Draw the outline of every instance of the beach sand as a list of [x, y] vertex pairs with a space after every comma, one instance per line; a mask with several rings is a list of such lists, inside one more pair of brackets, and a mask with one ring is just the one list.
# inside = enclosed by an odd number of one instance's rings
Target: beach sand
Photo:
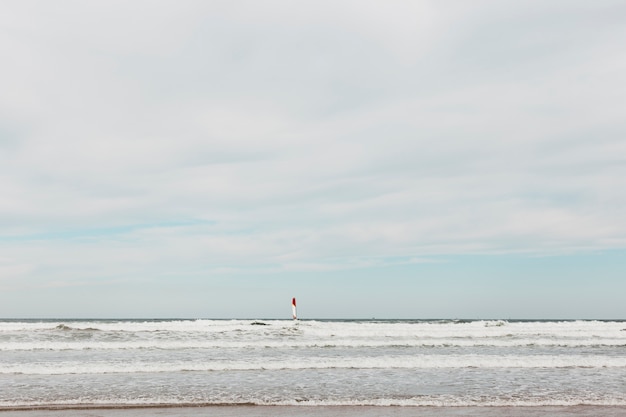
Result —
[[94, 408], [87, 407], [68, 409], [0, 409], [0, 417], [151, 417], [155, 416], [164, 417], [347, 417], [492, 417], [561, 417], [568, 416], [611, 417], [626, 416], [626, 406], [574, 406], [502, 407], [383, 407], [361, 406], [235, 406], [161, 407]]

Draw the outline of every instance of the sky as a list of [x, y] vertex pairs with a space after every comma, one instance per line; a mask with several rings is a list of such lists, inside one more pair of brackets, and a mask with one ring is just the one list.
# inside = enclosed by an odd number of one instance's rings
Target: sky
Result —
[[553, 318], [626, 319], [626, 4], [622, 1], [533, 0], [529, 1], [324, 1], [223, 1], [11, 0], [3, 2], [0, 28], [0, 317], [215, 318], [291, 318], [291, 297], [297, 297], [300, 318]]

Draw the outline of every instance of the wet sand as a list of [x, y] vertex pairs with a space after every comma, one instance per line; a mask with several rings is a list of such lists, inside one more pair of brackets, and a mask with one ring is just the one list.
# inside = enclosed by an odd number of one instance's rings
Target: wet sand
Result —
[[92, 408], [86, 407], [69, 409], [65, 408], [51, 409], [0, 409], [0, 417], [151, 417], [155, 416], [164, 417], [415, 417], [502, 417], [546, 417], [550, 416], [561, 417], [588, 417], [617, 417], [626, 415], [626, 406], [564, 406], [514, 407], [395, 407], [349, 406], [240, 406], [231, 406], [160, 407]]

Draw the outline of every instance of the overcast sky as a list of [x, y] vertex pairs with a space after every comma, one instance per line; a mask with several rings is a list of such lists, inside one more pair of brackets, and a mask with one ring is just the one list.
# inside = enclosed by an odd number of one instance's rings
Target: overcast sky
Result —
[[622, 1], [286, 1], [18, 1], [3, 1], [0, 22], [0, 317], [135, 317], [290, 318], [290, 297], [297, 297], [302, 318], [626, 318], [626, 4]]

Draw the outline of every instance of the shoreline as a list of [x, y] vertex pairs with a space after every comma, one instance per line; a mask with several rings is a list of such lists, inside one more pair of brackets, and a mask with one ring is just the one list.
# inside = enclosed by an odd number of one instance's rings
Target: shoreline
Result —
[[378, 417], [382, 416], [397, 417], [410, 417], [414, 416], [427, 417], [498, 417], [504, 415], [512, 417], [590, 416], [616, 417], [626, 415], [626, 406], [573, 405], [569, 406], [398, 406], [340, 405], [336, 406], [282, 405], [224, 404], [190, 404], [178, 405], [168, 404], [160, 405], [154, 404], [116, 405], [79, 404], [75, 405], [33, 406], [0, 407], [0, 417], [119, 417], [123, 416], [136, 417], [151, 417], [156, 415], [164, 417], [233, 417], [237, 416], [246, 417], [320, 417]]

